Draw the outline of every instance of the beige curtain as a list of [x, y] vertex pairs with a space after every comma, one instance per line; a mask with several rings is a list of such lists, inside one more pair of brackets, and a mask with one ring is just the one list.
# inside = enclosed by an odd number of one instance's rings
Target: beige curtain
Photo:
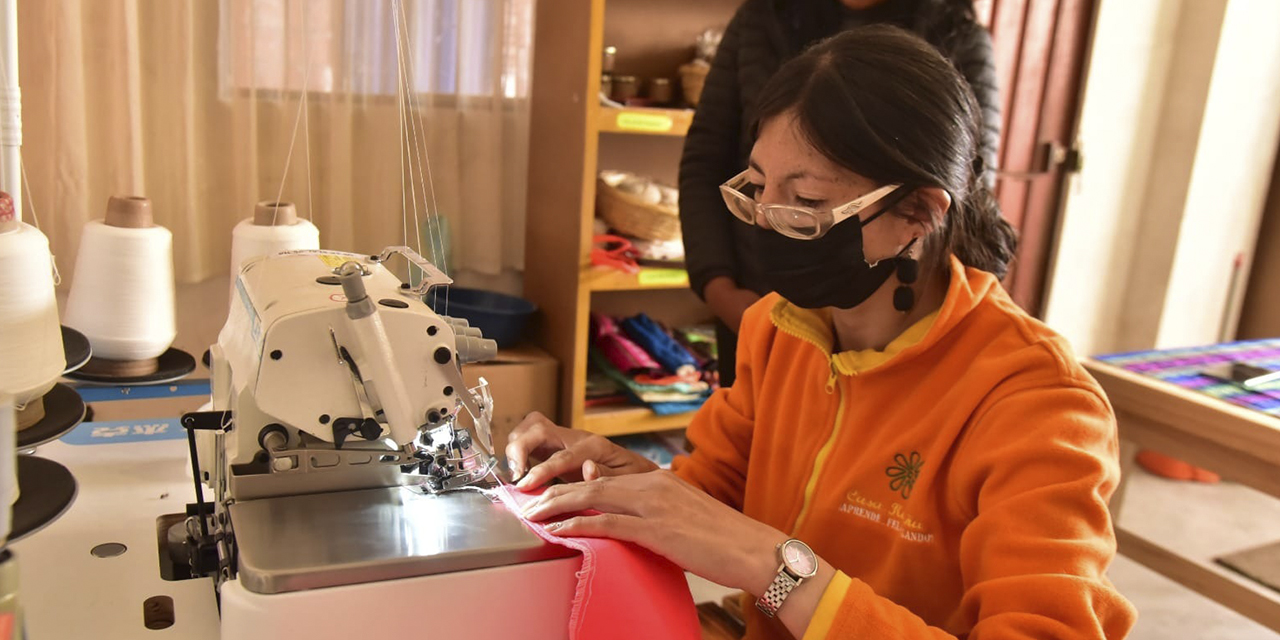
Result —
[[[452, 271], [491, 275], [522, 268], [532, 0], [352, 0], [21, 0], [19, 4], [21, 86], [23, 91], [24, 161], [30, 185], [28, 199], [51, 241], [65, 280], [69, 275], [83, 224], [101, 215], [108, 196], [125, 193], [149, 196], [158, 221], [173, 231], [178, 282], [200, 281], [227, 272], [232, 228], [260, 200], [288, 199], [320, 228], [322, 247], [367, 253], [406, 240]], [[398, 97], [397, 28], [409, 46], [405, 65], [414, 98], [403, 125]], [[431, 186], [419, 179], [418, 158], [430, 166]]]

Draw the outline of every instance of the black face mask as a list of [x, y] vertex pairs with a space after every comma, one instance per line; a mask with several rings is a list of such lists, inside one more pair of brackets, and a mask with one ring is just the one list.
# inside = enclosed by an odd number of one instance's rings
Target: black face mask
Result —
[[894, 272], [899, 258], [910, 248], [914, 241], [893, 257], [882, 260], [873, 266], [868, 263], [864, 254], [862, 228], [883, 214], [890, 204], [864, 222], [854, 217], [832, 227], [823, 237], [813, 240], [801, 240], [787, 237], [770, 229], [757, 226], [755, 233], [755, 249], [769, 287], [797, 306], [808, 309], [831, 307], [850, 309], [864, 302], [882, 286]]

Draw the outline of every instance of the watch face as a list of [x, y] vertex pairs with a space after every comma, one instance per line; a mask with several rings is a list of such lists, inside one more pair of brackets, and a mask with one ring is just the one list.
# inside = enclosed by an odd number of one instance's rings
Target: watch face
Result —
[[786, 567], [793, 573], [802, 578], [809, 578], [817, 573], [817, 559], [812, 550], [805, 544], [797, 540], [789, 540], [782, 546], [782, 559]]

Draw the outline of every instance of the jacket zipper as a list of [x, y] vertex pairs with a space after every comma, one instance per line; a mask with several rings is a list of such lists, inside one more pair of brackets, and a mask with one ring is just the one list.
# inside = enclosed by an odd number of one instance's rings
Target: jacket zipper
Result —
[[839, 375], [833, 354], [813, 337], [785, 329], [775, 321], [774, 323], [778, 330], [812, 345], [827, 357], [829, 368], [829, 375], [825, 388], [828, 394], [839, 393], [837, 411], [830, 435], [819, 450], [815, 459], [813, 470], [802, 494], [802, 506], [794, 524], [790, 535], [796, 536], [811, 506], [818, 479], [840, 433], [845, 409], [845, 392], [838, 384]]
[[804, 490], [802, 507], [796, 519], [791, 532], [792, 537], [797, 535], [812, 505], [817, 483], [841, 430], [845, 409], [846, 392], [838, 383], [838, 374], [834, 360], [834, 356], [828, 355], [829, 364], [831, 369], [826, 388], [828, 394], [839, 393], [836, 416], [829, 436], [817, 453], [812, 472]]

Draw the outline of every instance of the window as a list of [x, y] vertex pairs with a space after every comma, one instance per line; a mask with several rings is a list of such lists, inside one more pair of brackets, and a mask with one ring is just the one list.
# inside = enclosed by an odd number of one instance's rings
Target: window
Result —
[[395, 95], [398, 81], [397, 28], [407, 37], [409, 57], [405, 63], [415, 91], [427, 94], [527, 98], [530, 75], [534, 0], [337, 0], [221, 0], [220, 55], [223, 89], [291, 92], [346, 93], [370, 95]]

